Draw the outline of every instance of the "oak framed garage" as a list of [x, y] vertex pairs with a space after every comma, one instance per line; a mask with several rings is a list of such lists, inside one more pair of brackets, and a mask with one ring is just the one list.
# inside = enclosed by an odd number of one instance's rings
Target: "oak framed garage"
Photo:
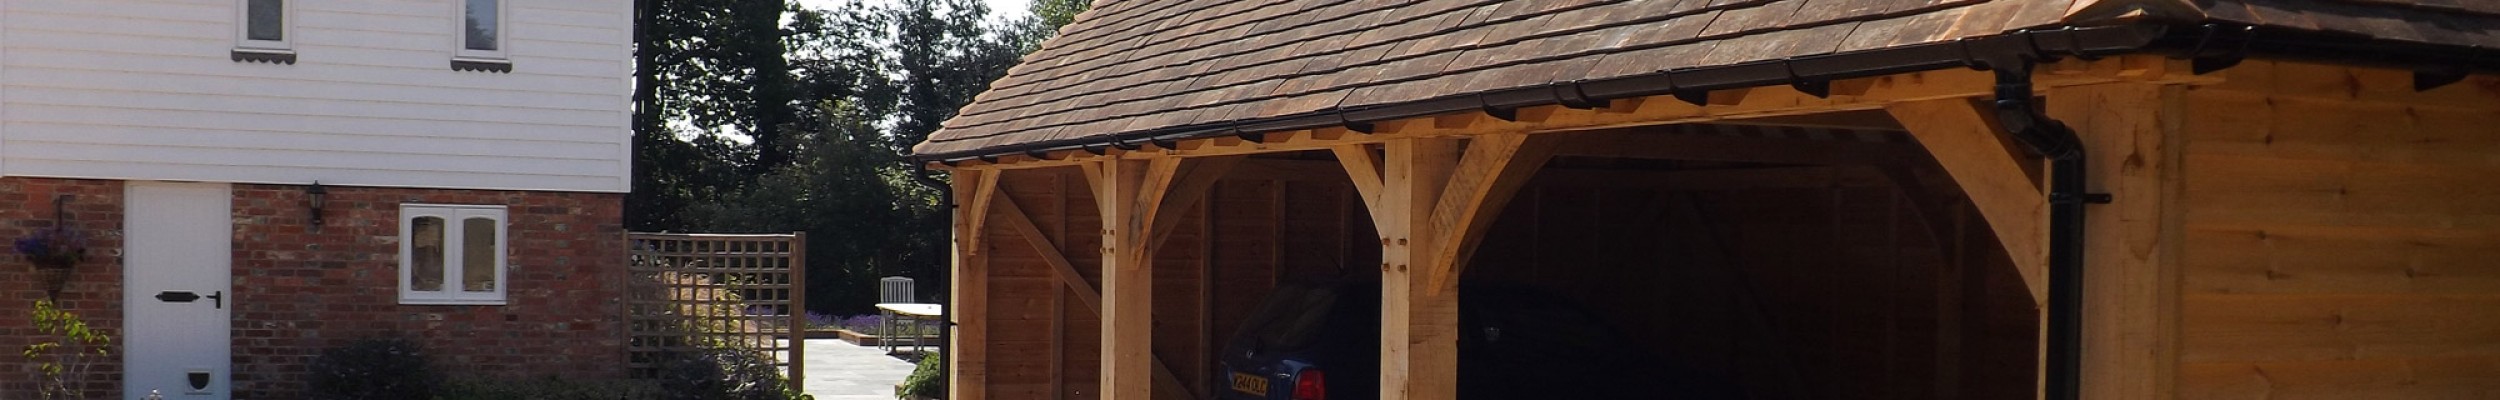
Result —
[[2500, 271], [2477, 259], [2496, 250], [2491, 173], [2500, 168], [2500, 94], [2481, 46], [2500, 9], [2368, 2], [1975, 1], [1899, 6], [1873, 0], [1799, 7], [1800, 1], [1372, 4], [1318, 2], [1116, 2], [1100, 4], [918, 148], [920, 159], [953, 173], [958, 211], [951, 370], [956, 398], [1207, 398], [1212, 348], [1267, 285], [1296, 278], [1377, 279], [1382, 289], [1382, 398], [1456, 398], [1459, 281], [1518, 281], [1573, 294], [1671, 358], [1724, 369], [1755, 395], [1772, 398], [2170, 398], [2265, 394], [2492, 396], [2500, 355], [2487, 351], [2500, 324]]

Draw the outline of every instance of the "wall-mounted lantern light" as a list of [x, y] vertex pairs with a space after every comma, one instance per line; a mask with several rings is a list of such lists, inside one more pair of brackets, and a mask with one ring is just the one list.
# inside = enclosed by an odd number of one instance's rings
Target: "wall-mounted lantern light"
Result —
[[323, 215], [323, 211], [326, 207], [327, 195], [326, 189], [316, 180], [306, 191], [308, 198], [308, 205], [310, 213], [310, 221], [311, 225], [317, 227], [323, 225], [324, 220]]

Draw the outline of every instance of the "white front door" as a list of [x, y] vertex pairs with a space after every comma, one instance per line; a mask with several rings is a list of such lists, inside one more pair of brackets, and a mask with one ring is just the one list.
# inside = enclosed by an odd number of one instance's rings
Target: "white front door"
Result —
[[132, 182], [126, 183], [124, 274], [125, 338], [123, 355], [125, 399], [142, 399], [153, 391], [168, 399], [229, 399], [231, 360], [231, 311], [234, 307], [231, 281], [232, 234], [230, 185], [222, 184]]

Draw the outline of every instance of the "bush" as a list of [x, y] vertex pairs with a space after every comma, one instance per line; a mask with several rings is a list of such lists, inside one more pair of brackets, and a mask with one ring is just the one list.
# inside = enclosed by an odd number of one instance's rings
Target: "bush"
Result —
[[36, 363], [34, 370], [39, 399], [72, 399], [85, 398], [96, 385], [90, 372], [95, 364], [112, 356], [110, 336], [99, 330], [91, 328], [75, 313], [57, 308], [53, 302], [46, 300], [36, 300], [30, 319], [39, 334], [36, 338], [36, 343], [28, 345], [20, 352], [28, 361]]
[[569, 381], [550, 376], [542, 379], [531, 379], [515, 381], [480, 380], [465, 380], [452, 382], [441, 389], [435, 400], [608, 400], [642, 398], [657, 390], [626, 382], [601, 382]]
[[420, 344], [405, 338], [389, 337], [358, 340], [345, 346], [328, 349], [310, 365], [309, 397], [318, 400], [431, 400], [443, 381], [439, 372], [433, 369]]
[[696, 353], [670, 353], [660, 370], [659, 385], [668, 400], [795, 400], [810, 399], [787, 381], [773, 362], [755, 351], [729, 348], [710, 348]]
[[939, 356], [933, 354], [925, 357], [920, 360], [913, 371], [897, 389], [898, 397], [907, 399], [916, 396], [920, 398], [941, 398], [942, 393], [945, 389], [946, 381], [939, 379], [939, 371], [944, 368], [944, 363]]

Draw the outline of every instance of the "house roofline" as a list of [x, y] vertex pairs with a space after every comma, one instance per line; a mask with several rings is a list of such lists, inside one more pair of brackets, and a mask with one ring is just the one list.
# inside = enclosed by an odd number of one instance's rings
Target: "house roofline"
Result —
[[1621, 77], [1449, 95], [1418, 101], [1357, 108], [1341, 108], [1270, 117], [1177, 126], [1108, 135], [1028, 142], [958, 151], [909, 155], [910, 162], [950, 164], [1005, 155], [1074, 150], [1098, 152], [1110, 147], [1133, 148], [1141, 144], [1230, 136], [1254, 139], [1261, 133], [1335, 127], [1368, 133], [1372, 123], [1478, 110], [1498, 117], [1525, 107], [1556, 105], [1579, 108], [1595, 107], [1613, 99], [1669, 95], [1695, 102], [1711, 91], [1780, 85], [1819, 95], [1831, 81], [1956, 68], [1987, 69], [1990, 60], [2088, 58], [2152, 52], [2191, 61], [2198, 75], [2228, 68], [2251, 55], [2416, 71], [2416, 89], [2425, 90], [2453, 83], [2473, 73], [2500, 71], [2500, 52], [2487, 48], [2375, 39], [2362, 36], [2220, 23], [2185, 25], [2145, 24], [2035, 29], [1950, 41], [1724, 65], [1687, 68]]

